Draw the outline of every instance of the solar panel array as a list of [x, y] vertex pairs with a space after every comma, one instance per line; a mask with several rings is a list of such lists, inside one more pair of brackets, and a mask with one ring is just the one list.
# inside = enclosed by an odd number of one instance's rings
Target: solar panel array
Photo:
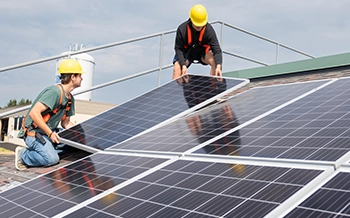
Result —
[[160, 87], [127, 102], [117, 106], [67, 130], [58, 134], [64, 143], [70, 144], [81, 149], [93, 152], [103, 150], [111, 146], [121, 142], [144, 131], [154, 127], [163, 122], [183, 115], [204, 106], [231, 91], [247, 83], [249, 80], [238, 79], [218, 78], [194, 75], [187, 75], [180, 79], [172, 81]]
[[43, 217], [52, 217], [63, 211], [75, 206], [100, 194], [105, 191], [122, 183], [166, 161], [166, 159], [145, 157], [124, 156], [104, 154], [97, 153], [67, 166], [61, 168], [22, 184], [13, 189], [0, 193], [0, 217], [30, 217], [34, 216]]
[[225, 103], [220, 104], [216, 106], [174, 122], [168, 125], [117, 145], [111, 147], [110, 149], [121, 149], [159, 151], [180, 152], [184, 152], [192, 148], [197, 145], [240, 125], [283, 104], [288, 102], [307, 92], [311, 91], [321, 85], [325, 84], [328, 81], [317, 81], [315, 82], [310, 82], [262, 88], [253, 89], [239, 95]]
[[242, 165], [196, 161], [189, 161], [179, 160], [131, 184], [72, 213], [66, 217], [76, 217], [82, 214], [98, 217], [102, 214], [106, 214], [110, 216], [127, 217], [262, 217], [278, 206], [282, 202], [287, 199], [322, 172], [321, 170], [294, 169], [290, 168], [249, 165]]
[[[232, 139], [228, 136], [225, 144], [222, 139], [220, 139], [195, 152], [203, 154], [203, 150], [208, 151], [212, 154], [229, 155], [233, 154], [226, 147], [234, 145], [238, 148], [234, 152], [241, 156], [289, 159], [315, 160], [324, 161], [335, 161], [347, 153], [350, 147], [350, 92], [349, 79], [340, 79], [331, 84], [272, 113], [251, 124], [239, 129], [239, 133], [233, 134], [237, 136]], [[219, 148], [216, 144], [220, 144]]]
[[[350, 125], [348, 121], [349, 96], [348, 78], [336, 80], [327, 80], [257, 88], [242, 93], [225, 102], [194, 112], [203, 106], [185, 106], [194, 109], [186, 112], [185, 116], [167, 124], [114, 144], [110, 140], [104, 150], [69, 165], [46, 174], [0, 194], [0, 217], [153, 217], [318, 217], [350, 217], [349, 201], [350, 169], [347, 164], [350, 160], [348, 141]], [[100, 135], [94, 133], [93, 140], [86, 140], [84, 144], [93, 147], [95, 139], [97, 143]], [[66, 134], [66, 140], [76, 143], [76, 135]], [[102, 114], [88, 122], [96, 122], [96, 128], [102, 128], [97, 124]], [[115, 129], [114, 135], [118, 135], [120, 129]], [[90, 138], [89, 133], [85, 134], [85, 138]]]
[[350, 182], [350, 172], [339, 172], [328, 182], [316, 191], [308, 198], [300, 204], [284, 217], [291, 217], [289, 218], [296, 217], [350, 217]]

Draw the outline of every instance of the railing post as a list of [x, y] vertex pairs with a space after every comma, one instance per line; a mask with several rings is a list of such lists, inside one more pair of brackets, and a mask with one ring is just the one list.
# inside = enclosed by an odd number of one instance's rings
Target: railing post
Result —
[[163, 55], [163, 44], [164, 38], [164, 34], [165, 33], [161, 34], [160, 41], [160, 46], [159, 59], [159, 63], [158, 78], [158, 87], [160, 86], [161, 82], [161, 73], [162, 69]]
[[276, 46], [276, 59], [275, 64], [277, 64], [279, 59], [279, 43], [277, 43]]
[[220, 39], [220, 45], [222, 49], [223, 47], [223, 38], [224, 24], [225, 23], [221, 22], [221, 26]]

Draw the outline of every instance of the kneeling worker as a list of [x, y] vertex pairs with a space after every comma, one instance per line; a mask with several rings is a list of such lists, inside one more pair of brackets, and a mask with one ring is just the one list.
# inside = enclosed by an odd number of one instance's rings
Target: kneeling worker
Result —
[[23, 138], [27, 147], [18, 146], [16, 149], [15, 160], [15, 165], [18, 170], [24, 170], [29, 166], [37, 167], [40, 166], [49, 166], [57, 164], [59, 161], [59, 156], [54, 146], [60, 143], [60, 138], [56, 131], [59, 124], [61, 123], [61, 127], [68, 128], [74, 125], [69, 118], [75, 114], [75, 102], [71, 92], [76, 88], [81, 86], [83, 70], [79, 62], [74, 59], [66, 59], [61, 62], [58, 71], [61, 77], [61, 84], [52, 85], [46, 88], [37, 96], [23, 121], [21, 130], [18, 135], [18, 138]]

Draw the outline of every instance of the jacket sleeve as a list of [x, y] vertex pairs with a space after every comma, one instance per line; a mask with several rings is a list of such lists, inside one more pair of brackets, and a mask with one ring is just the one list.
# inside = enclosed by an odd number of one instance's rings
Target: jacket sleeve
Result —
[[208, 42], [212, 51], [214, 55], [214, 58], [216, 65], [218, 64], [222, 65], [223, 60], [222, 55], [222, 51], [218, 40], [214, 29], [208, 22], [207, 26], [207, 30]]
[[175, 53], [181, 66], [182, 66], [186, 64], [184, 55], [185, 49], [184, 47], [186, 43], [186, 26], [184, 23], [180, 25], [177, 30], [176, 35], [175, 41], [175, 45], [174, 50], [175, 48]]

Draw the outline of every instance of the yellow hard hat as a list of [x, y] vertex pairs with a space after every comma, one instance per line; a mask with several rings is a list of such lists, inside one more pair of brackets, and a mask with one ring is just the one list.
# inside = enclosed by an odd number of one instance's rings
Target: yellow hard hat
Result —
[[68, 73], [77, 74], [82, 74], [86, 73], [82, 70], [82, 68], [80, 64], [77, 60], [73, 59], [64, 59], [60, 64], [58, 71], [61, 74], [70, 74]]
[[189, 16], [192, 22], [195, 26], [205, 26], [207, 22], [208, 18], [208, 15], [206, 9], [203, 5], [199, 4], [196, 4], [191, 8], [189, 12]]

